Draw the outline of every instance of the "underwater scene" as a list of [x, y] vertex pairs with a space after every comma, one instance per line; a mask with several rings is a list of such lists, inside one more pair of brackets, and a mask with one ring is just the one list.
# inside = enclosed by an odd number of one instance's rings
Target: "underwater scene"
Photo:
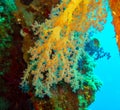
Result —
[[120, 0], [0, 0], [0, 110], [120, 110], [120, 40]]

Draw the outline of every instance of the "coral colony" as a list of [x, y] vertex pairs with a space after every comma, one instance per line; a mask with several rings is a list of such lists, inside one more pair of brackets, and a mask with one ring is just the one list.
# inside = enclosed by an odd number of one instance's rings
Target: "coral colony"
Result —
[[[109, 52], [105, 52], [103, 48], [100, 45], [99, 39], [94, 37], [94, 33], [103, 31], [106, 21], [108, 4], [113, 9], [112, 0], [109, 1], [105, 0], [14, 0], [1, 0], [0, 7], [0, 61], [4, 62], [0, 68], [0, 84], [2, 88], [0, 91], [0, 110], [63, 110], [87, 110], [89, 105], [95, 100], [95, 95], [102, 85], [101, 81], [97, 78], [93, 72], [96, 64], [95, 64], [98, 59], [105, 57], [108, 59], [111, 57]], [[117, 10], [117, 9], [113, 11], [114, 21], [113, 20], [117, 34], [117, 41], [119, 48], [119, 33], [117, 30], [118, 28], [115, 21], [116, 17]]]
[[[37, 22], [36, 20], [32, 26], [32, 32], [33, 30], [35, 36], [38, 36], [38, 39], [36, 41], [34, 46], [30, 48], [28, 52], [30, 56], [30, 60], [24, 72], [24, 77], [23, 75], [21, 85], [23, 89], [23, 90], [28, 91], [28, 88], [34, 93], [36, 97], [43, 98], [47, 96], [50, 98], [55, 96], [52, 92], [55, 87], [60, 83], [65, 84], [70, 86], [73, 92], [78, 94], [80, 101], [79, 107], [80, 109], [84, 106], [86, 108], [89, 104], [92, 96], [90, 96], [89, 90], [94, 93], [98, 90], [101, 84], [96, 78], [93, 74], [93, 70], [95, 66], [95, 63], [93, 58], [91, 54], [86, 49], [87, 47], [91, 51], [98, 51], [97, 49], [93, 49], [88, 47], [86, 41], [89, 40], [91, 44], [92, 40], [87, 38], [89, 38], [89, 36], [83, 36], [88, 32], [89, 28], [94, 27], [97, 31], [101, 31], [103, 28], [103, 23], [105, 22], [106, 16], [105, 5], [105, 1], [98, 1], [100, 2], [85, 0], [87, 1], [79, 0], [63, 0], [54, 8], [52, 10], [49, 16], [49, 19], [46, 19], [45, 22], [41, 23]], [[80, 103], [82, 103], [81, 99], [82, 100], [86, 100], [85, 105]], [[83, 94], [80, 94], [76, 92], [81, 92], [79, 91], [83, 91]], [[83, 95], [87, 92], [87, 96]], [[84, 48], [85, 44], [86, 42], [86, 48]], [[88, 87], [88, 90], [84, 89]], [[94, 45], [96, 44], [92, 44], [90, 45]], [[96, 48], [100, 48], [98, 47], [96, 46]]]

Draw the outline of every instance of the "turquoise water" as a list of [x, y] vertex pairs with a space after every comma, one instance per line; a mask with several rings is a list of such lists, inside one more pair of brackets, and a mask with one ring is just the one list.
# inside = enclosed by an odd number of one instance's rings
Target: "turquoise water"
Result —
[[95, 71], [96, 75], [102, 80], [103, 84], [102, 88], [98, 91], [96, 95], [96, 99], [94, 103], [89, 107], [90, 109], [91, 110], [120, 110], [120, 54], [118, 50], [118, 48], [116, 42], [114, 28], [112, 24], [112, 17], [110, 12], [109, 11], [107, 19], [107, 23], [105, 25], [104, 30], [100, 33], [95, 35], [100, 39], [100, 42], [103, 47], [105, 51], [109, 51], [111, 53], [111, 57], [108, 61], [106, 58], [100, 59], [97, 61], [97, 65], [94, 71]]

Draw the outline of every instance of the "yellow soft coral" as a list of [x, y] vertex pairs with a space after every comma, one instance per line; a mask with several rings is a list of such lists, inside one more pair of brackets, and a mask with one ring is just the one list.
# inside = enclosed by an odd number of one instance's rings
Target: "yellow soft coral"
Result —
[[[72, 78], [74, 78], [75, 74], [77, 74], [77, 62], [81, 54], [85, 54], [84, 49], [84, 45], [85, 41], [87, 38], [83, 36], [85, 32], [87, 32], [90, 27], [93, 26], [98, 30], [102, 30], [101, 29], [100, 21], [105, 19], [106, 15], [104, 8], [100, 7], [104, 5], [104, 0], [99, 0], [99, 2], [96, 2], [96, 0], [71, 0], [67, 2], [69, 3], [65, 5], [66, 2], [64, 0], [61, 3], [56, 9], [60, 10], [64, 10], [61, 12], [57, 12], [58, 16], [54, 14], [54, 10], [51, 14], [51, 18], [50, 19], [45, 21], [45, 23], [40, 24], [36, 22], [33, 26], [33, 30], [35, 31], [35, 35], [39, 35], [39, 39], [35, 42], [35, 46], [33, 47], [29, 50], [29, 54], [31, 55], [30, 62], [27, 69], [25, 70], [22, 84], [31, 77], [30, 76], [32, 75], [33, 86], [35, 86], [35, 89], [37, 96], [38, 94], [44, 96], [45, 92], [48, 96], [49, 95], [50, 87], [54, 84], [56, 84], [61, 81], [64, 80], [64, 82], [69, 83], [71, 82]], [[76, 36], [75, 34], [76, 32], [80, 33], [82, 33]], [[78, 48], [80, 49], [75, 49]]]

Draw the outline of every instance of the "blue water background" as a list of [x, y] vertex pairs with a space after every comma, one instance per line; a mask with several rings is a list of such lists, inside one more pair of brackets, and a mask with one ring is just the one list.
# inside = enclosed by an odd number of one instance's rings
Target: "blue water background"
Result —
[[100, 90], [101, 91], [98, 91], [96, 95], [96, 99], [94, 103], [89, 107], [89, 110], [120, 110], [120, 54], [118, 50], [117, 43], [116, 45], [115, 33], [114, 28], [112, 22], [112, 17], [110, 12], [109, 11], [107, 19], [107, 23], [105, 25], [104, 30], [100, 33], [96, 34], [95, 37], [98, 37], [100, 41], [101, 45], [102, 47], [103, 45], [104, 50], [109, 52], [111, 53], [111, 57], [108, 61], [106, 58], [101, 59], [97, 61], [97, 65], [94, 71], [95, 73], [103, 83], [103, 85]]

